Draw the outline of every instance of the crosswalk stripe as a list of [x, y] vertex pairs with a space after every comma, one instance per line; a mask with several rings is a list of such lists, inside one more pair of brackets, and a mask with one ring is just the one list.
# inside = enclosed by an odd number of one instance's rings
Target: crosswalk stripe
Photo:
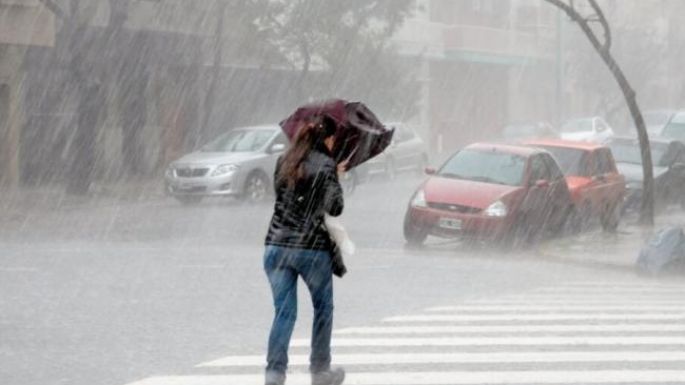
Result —
[[[685, 337], [665, 336], [619, 336], [615, 337], [571, 336], [539, 336], [513, 337], [507, 336], [505, 337], [447, 337], [425, 338], [345, 338], [333, 339], [332, 346], [338, 347], [363, 346], [377, 346], [381, 347], [396, 346], [502, 346], [517, 345], [521, 346], [580, 345], [685, 345]], [[296, 339], [291, 342], [291, 347], [307, 347], [311, 345], [309, 339]]]
[[608, 305], [615, 305], [628, 306], [633, 305], [676, 306], [680, 306], [685, 309], [685, 298], [681, 299], [661, 299], [657, 298], [649, 299], [639, 299], [624, 297], [608, 298], [598, 298], [595, 296], [588, 296], [586, 297], [569, 298], [553, 297], [537, 298], [527, 297], [511, 298], [513, 297], [504, 298], [500, 298], [496, 300], [474, 300], [465, 302], [466, 305], [513, 305], [517, 304], [540, 305]]
[[679, 284], [654, 283], [650, 283], [628, 282], [630, 281], [623, 282], [601, 281], [592, 282], [590, 281], [579, 281], [577, 282], [572, 282], [558, 283], [553, 287], [594, 287], [598, 288], [611, 287], [641, 287], [650, 288], [654, 287], [659, 288], [665, 287], [666, 288], [684, 288], [685, 290], [685, 285]]
[[429, 312], [494, 312], [517, 311], [541, 311], [574, 312], [578, 311], [589, 312], [612, 312], [616, 311], [637, 312], [653, 311], [670, 312], [683, 312], [683, 306], [662, 306], [640, 305], [631, 305], [627, 304], [622, 306], [608, 305], [607, 306], [599, 304], [593, 306], [581, 305], [537, 305], [532, 304], [528, 305], [502, 305], [498, 306], [488, 305], [470, 305], [431, 307], [425, 310]]
[[478, 321], [553, 321], [576, 320], [595, 320], [593, 321], [608, 320], [681, 320], [685, 321], [685, 313], [682, 312], [673, 314], [654, 313], [640, 314], [589, 314], [585, 313], [581, 314], [573, 314], [551, 313], [539, 314], [517, 313], [508, 314], [466, 315], [461, 314], [451, 315], [440, 314], [418, 315], [396, 316], [383, 319], [383, 322], [434, 322], [457, 321], [467, 321], [471, 322]]
[[[331, 346], [336, 350], [333, 359], [335, 365], [347, 365], [350, 370], [345, 383], [361, 385], [426, 385], [583, 384], [664, 384], [685, 383], [685, 286], [650, 284], [630, 282], [577, 281], [534, 290], [524, 294], [513, 294], [492, 298], [466, 300], [455, 306], [437, 306], [426, 309], [423, 313], [387, 317], [374, 326], [335, 329]], [[264, 383], [263, 372], [266, 360], [264, 355], [236, 355], [196, 364], [195, 370], [214, 368], [224, 370], [192, 375], [150, 377], [128, 385], [260, 385]], [[309, 364], [309, 338], [291, 339], [289, 365], [293, 372], [288, 375], [287, 385], [309, 385], [311, 381], [306, 369]], [[631, 370], [610, 369], [625, 367]], [[477, 370], [464, 370], [473, 367]]]
[[599, 308], [601, 307], [581, 309], [570, 307], [564, 308], [560, 307], [518, 308], [513, 307], [509, 308], [502, 308], [498, 309], [494, 308], [465, 308], [452, 311], [428, 312], [434, 314], [468, 314], [472, 315], [481, 314], [520, 314], [524, 313], [529, 314], [551, 314], [586, 314], [590, 315], [597, 314], [653, 314], [657, 312], [661, 314], [685, 314], [682, 308], [678, 307], [671, 307], [660, 309], [648, 308], [644, 309], [634, 308], [623, 308], [617, 307]]
[[361, 334], [439, 334], [462, 333], [538, 333], [571, 332], [581, 333], [586, 332], [685, 332], [685, 324], [585, 324], [563, 325], [532, 325], [522, 324], [520, 325], [487, 325], [437, 326], [389, 326], [367, 327], [353, 327], [335, 330], [334, 334], [340, 335]]
[[[488, 384], [562, 384], [583, 383], [587, 384], [638, 383], [656, 384], [661, 383], [682, 383], [685, 378], [685, 370], [593, 370], [589, 371], [459, 371], [437, 372], [378, 372], [348, 373], [345, 384], [368, 385], [465, 385]], [[128, 385], [261, 385], [265, 382], [262, 374], [251, 375], [228, 375], [168, 376], [152, 377]], [[308, 374], [300, 373], [288, 374], [287, 385], [309, 385], [311, 380]]]
[[[583, 362], [678, 362], [685, 363], [685, 351], [652, 352], [636, 351], [588, 351], [586, 352], [498, 352], [476, 353], [398, 353], [382, 354], [378, 353], [344, 354], [334, 354], [334, 361], [335, 365], [388, 365], [411, 364], [442, 364], [446, 363], [463, 364], [486, 363], [550, 363]], [[251, 355], [247, 356], [230, 356], [198, 365], [196, 367], [260, 367], [265, 365], [266, 359], [264, 355]], [[309, 356], [302, 354], [289, 356], [289, 366], [301, 366], [309, 364]]]
[[540, 288], [532, 291], [532, 293], [585, 293], [590, 292], [594, 293], [601, 292], [601, 293], [616, 292], [611, 294], [625, 293], [636, 294], [652, 294], [656, 295], [669, 294], [675, 294], [682, 295], [684, 292], [682, 288], [652, 287], [610, 287], [612, 286], [602, 287], [601, 289], [589, 287], [560, 287], [550, 287]]

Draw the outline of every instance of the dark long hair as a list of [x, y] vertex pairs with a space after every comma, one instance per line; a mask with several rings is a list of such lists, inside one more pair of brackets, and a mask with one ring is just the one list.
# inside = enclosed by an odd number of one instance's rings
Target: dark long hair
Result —
[[327, 116], [317, 116], [306, 123], [299, 129], [292, 144], [283, 157], [279, 171], [279, 178], [284, 181], [291, 187], [304, 176], [304, 161], [311, 150], [318, 148], [322, 148], [326, 139], [334, 135], [336, 131], [336, 124], [334, 120]]

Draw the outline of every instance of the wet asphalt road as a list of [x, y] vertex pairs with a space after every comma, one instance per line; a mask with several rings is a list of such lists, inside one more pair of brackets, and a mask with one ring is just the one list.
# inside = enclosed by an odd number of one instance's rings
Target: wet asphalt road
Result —
[[[252, 206], [230, 201], [209, 201], [193, 207], [182, 206], [169, 198], [143, 202], [105, 200], [81, 205], [68, 205], [56, 210], [27, 210], [3, 221], [0, 238], [0, 377], [6, 385], [101, 384], [121, 385], [157, 374], [182, 373], [198, 363], [230, 354], [262, 354], [272, 314], [270, 295], [261, 266], [262, 242], [271, 211], [270, 204]], [[522, 251], [503, 254], [499, 251], [464, 249], [457, 245], [436, 243], [424, 250], [405, 250], [400, 228], [405, 206], [419, 180], [410, 176], [394, 181], [376, 181], [362, 186], [348, 199], [344, 220], [360, 252], [348, 262], [350, 273], [342, 280], [336, 280], [336, 328], [362, 325], [379, 321], [383, 317], [416, 312], [427, 307], [520, 292], [573, 279], [594, 280], [635, 279], [623, 273], [547, 262]], [[300, 286], [299, 323], [294, 335], [307, 335], [311, 316], [308, 299]]]

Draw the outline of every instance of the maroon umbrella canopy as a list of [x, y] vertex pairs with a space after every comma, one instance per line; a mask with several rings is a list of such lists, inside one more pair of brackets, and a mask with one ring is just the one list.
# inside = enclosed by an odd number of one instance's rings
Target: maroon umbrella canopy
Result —
[[356, 166], [368, 160], [381, 153], [391, 142], [395, 130], [388, 130], [364, 104], [359, 102], [349, 102], [339, 99], [306, 105], [298, 108], [294, 113], [280, 123], [285, 134], [292, 140], [298, 129], [315, 117], [324, 115], [333, 119], [337, 125], [333, 152], [335, 159], [339, 162], [349, 158], [348, 169]]

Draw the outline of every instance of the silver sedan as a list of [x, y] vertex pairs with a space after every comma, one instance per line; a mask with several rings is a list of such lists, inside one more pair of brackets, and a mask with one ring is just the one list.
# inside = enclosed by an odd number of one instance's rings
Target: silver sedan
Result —
[[277, 125], [237, 128], [225, 133], [196, 151], [186, 155], [171, 163], [165, 173], [166, 192], [184, 204], [197, 203], [206, 197], [221, 196], [231, 196], [244, 199], [251, 202], [263, 201], [271, 190], [273, 175], [277, 158], [285, 150], [288, 140]]

